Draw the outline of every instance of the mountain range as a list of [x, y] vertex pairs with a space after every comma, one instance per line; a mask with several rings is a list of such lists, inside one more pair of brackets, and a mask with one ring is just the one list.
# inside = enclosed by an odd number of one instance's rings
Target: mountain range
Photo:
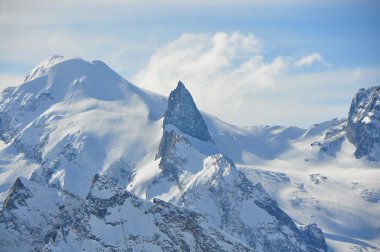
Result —
[[228, 124], [209, 114], [199, 111], [191, 95], [183, 83], [179, 82], [168, 98], [140, 88], [127, 81], [101, 61], [88, 62], [80, 58], [53, 56], [42, 62], [29, 73], [21, 86], [4, 89], [0, 99], [0, 197], [2, 208], [0, 215], [0, 251], [263, 251], [378, 251], [380, 243], [380, 86], [359, 90], [353, 99], [347, 118], [338, 118], [314, 125], [309, 129], [279, 126], [256, 126], [242, 127]]

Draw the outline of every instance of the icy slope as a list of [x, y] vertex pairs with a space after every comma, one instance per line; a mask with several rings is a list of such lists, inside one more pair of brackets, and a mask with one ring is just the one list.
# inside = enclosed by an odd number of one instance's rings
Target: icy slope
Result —
[[355, 251], [361, 249], [370, 251], [375, 247], [380, 248], [380, 235], [379, 231], [380, 223], [380, 182], [379, 164], [369, 164], [365, 161], [356, 159], [353, 155], [355, 148], [346, 139], [342, 145], [342, 149], [335, 158], [327, 155], [314, 147], [310, 146], [310, 142], [300, 142], [295, 145], [295, 149], [286, 155], [268, 163], [263, 162], [249, 165], [238, 165], [238, 169], [244, 173], [250, 181], [261, 182], [270, 195], [278, 202], [280, 207], [295, 220], [301, 223], [315, 223], [324, 231], [327, 244], [336, 251]]
[[366, 158], [357, 159], [354, 154], [357, 148], [348, 141], [345, 135], [346, 126], [346, 120], [339, 119], [312, 126], [301, 138], [292, 141], [290, 149], [270, 161], [258, 158], [253, 162], [240, 163], [237, 167], [253, 182], [260, 181], [271, 196], [279, 203], [280, 207], [294, 219], [301, 223], [317, 223], [324, 232], [328, 246], [333, 251], [377, 251], [380, 247], [380, 234], [379, 230], [380, 224], [380, 162], [370, 161]]
[[[239, 170], [243, 172], [253, 183], [261, 182], [267, 191], [292, 218], [301, 223], [317, 223], [326, 233], [327, 242], [332, 251], [377, 251], [380, 247], [380, 178], [380, 163], [371, 158], [371, 154], [376, 153], [377, 137], [377, 132], [380, 128], [376, 123], [377, 107], [380, 98], [377, 92], [379, 86], [359, 91], [361, 99], [355, 96], [348, 116], [349, 120], [353, 120], [353, 111], [361, 111], [357, 116], [355, 134], [363, 136], [361, 145], [354, 146], [346, 137], [347, 128], [347, 119], [339, 118], [313, 125], [310, 129], [304, 130], [293, 127], [264, 126], [240, 127], [229, 125], [211, 117], [204, 117], [214, 141], [222, 152], [233, 158]], [[356, 153], [365, 148], [371, 149], [370, 155], [358, 159]], [[372, 118], [370, 124], [358, 123], [365, 120]]]
[[[208, 124], [211, 130], [218, 129], [211, 134], [220, 149], [228, 155], [233, 156], [239, 170], [246, 174], [248, 179], [255, 183], [260, 181], [268, 192], [291, 217], [301, 223], [316, 223], [324, 230], [328, 245], [332, 251], [378, 251], [380, 247], [380, 162], [376, 161], [379, 125], [376, 119], [380, 97], [378, 93], [379, 87], [360, 90], [353, 100], [347, 119], [339, 118], [314, 125], [309, 129], [292, 138], [284, 139], [279, 132], [267, 132], [275, 127], [250, 127], [260, 132], [247, 133], [247, 128], [232, 126], [228, 127], [215, 120]], [[347, 140], [355, 135], [357, 142]], [[282, 150], [276, 146], [286, 146]], [[294, 129], [282, 127], [286, 130]]]
[[305, 130], [297, 127], [271, 126], [248, 126], [244, 127], [232, 125], [224, 122], [210, 115], [202, 114], [208, 127], [213, 140], [221, 151], [225, 153], [237, 163], [249, 163], [264, 160], [273, 160], [278, 156], [292, 148], [292, 144], [291, 140], [297, 139], [305, 133]]

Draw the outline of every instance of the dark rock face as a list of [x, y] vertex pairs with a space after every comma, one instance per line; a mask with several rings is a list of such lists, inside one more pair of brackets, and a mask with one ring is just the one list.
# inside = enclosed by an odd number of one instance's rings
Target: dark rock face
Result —
[[168, 108], [165, 114], [164, 122], [163, 127], [165, 128], [167, 125], [172, 124], [182, 132], [188, 135], [199, 139], [203, 141], [210, 141], [211, 137], [209, 133], [206, 125], [193, 100], [191, 95], [182, 82], [178, 82], [177, 88], [171, 92], [168, 101]]
[[157, 156], [161, 158], [159, 166], [162, 171], [161, 175], [167, 178], [171, 181], [177, 181], [178, 183], [180, 169], [181, 165], [179, 164], [183, 164], [187, 162], [174, 154], [173, 154], [176, 143], [185, 142], [190, 145], [188, 140], [172, 130], [173, 131], [164, 131], [163, 136], [160, 143], [159, 150]]
[[25, 187], [20, 178], [17, 178], [10, 189], [8, 196], [4, 201], [4, 208], [12, 210], [17, 209], [17, 206], [25, 206], [27, 205], [26, 200], [31, 197], [31, 192]]
[[315, 247], [319, 247], [320, 248], [324, 250], [322, 251], [327, 251], [327, 245], [324, 239], [324, 237], [321, 229], [318, 228], [316, 224], [311, 224], [300, 228], [302, 229], [301, 230], [301, 236], [310, 244]]
[[[185, 161], [179, 158], [175, 155], [173, 155], [173, 150], [178, 142], [185, 141], [188, 145], [192, 145], [183, 135], [182, 133], [198, 139], [202, 141], [212, 141], [208, 129], [189, 92], [181, 81], [179, 81], [177, 87], [170, 94], [168, 101], [168, 107], [164, 117], [163, 126], [164, 129], [156, 158], [162, 158], [159, 165], [163, 172], [162, 175], [173, 181], [178, 181], [178, 172], [179, 174], [178, 164]], [[170, 125], [175, 126], [180, 132], [173, 128], [170, 128]]]
[[358, 158], [367, 157], [369, 160], [374, 161], [379, 160], [380, 154], [380, 85], [366, 89], [360, 89], [353, 99], [351, 105], [348, 117], [346, 135], [349, 141], [356, 146], [355, 156]]

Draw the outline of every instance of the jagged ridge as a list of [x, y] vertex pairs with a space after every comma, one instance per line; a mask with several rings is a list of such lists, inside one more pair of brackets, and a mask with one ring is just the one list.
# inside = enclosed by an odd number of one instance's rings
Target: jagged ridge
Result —
[[83, 200], [67, 192], [42, 186], [34, 182], [19, 178], [15, 181], [6, 203], [0, 215], [0, 251], [54, 251], [59, 250], [68, 251], [72, 250], [101, 251], [123, 251], [127, 250], [140, 251], [254, 251], [247, 246], [225, 234], [207, 223], [205, 218], [198, 213], [177, 207], [156, 199], [151, 203], [142, 200], [131, 194], [124, 188], [115, 184], [108, 177], [96, 175], [89, 193]]
[[350, 142], [356, 146], [355, 156], [358, 158], [366, 157], [370, 160], [376, 161], [380, 159], [380, 85], [366, 89], [360, 89], [353, 99], [351, 105], [348, 118], [347, 129], [347, 137]]

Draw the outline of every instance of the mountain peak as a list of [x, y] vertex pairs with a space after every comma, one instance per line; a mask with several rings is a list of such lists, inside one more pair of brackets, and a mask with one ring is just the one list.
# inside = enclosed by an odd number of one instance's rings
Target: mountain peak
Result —
[[40, 63], [34, 68], [30, 71], [30, 72], [26, 77], [24, 81], [25, 82], [31, 81], [39, 77], [44, 74], [50, 69], [61, 62], [75, 59], [78, 60], [82, 60], [79, 58], [70, 56], [54, 55], [47, 58]]
[[211, 139], [208, 129], [199, 111], [196, 106], [190, 93], [186, 88], [184, 84], [179, 80], [177, 87], [170, 94], [168, 101], [168, 108], [165, 114], [164, 123], [164, 128], [170, 124], [174, 126], [182, 132], [188, 135], [203, 141], [210, 141]]
[[178, 81], [177, 88], [175, 89], [186, 89], [185, 85], [182, 83], [184, 82]]
[[20, 93], [33, 95], [37, 97], [42, 94], [46, 94], [56, 101], [60, 101], [64, 99], [78, 99], [82, 97], [89, 97], [101, 100], [124, 100], [127, 94], [127, 89], [130, 84], [110, 68], [104, 63], [97, 60], [90, 62], [78, 57], [68, 56], [59, 56], [55, 55], [48, 58], [43, 61], [34, 68], [31, 71], [26, 77], [24, 83], [18, 87]]

